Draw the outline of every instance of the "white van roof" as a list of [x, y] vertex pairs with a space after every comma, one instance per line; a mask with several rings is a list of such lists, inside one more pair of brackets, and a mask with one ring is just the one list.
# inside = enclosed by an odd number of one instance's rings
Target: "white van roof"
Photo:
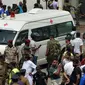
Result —
[[10, 19], [10, 16], [9, 16], [4, 19], [0, 19], [0, 29], [4, 29], [11, 30], [19, 31], [22, 27], [24, 24], [37, 21], [46, 19], [53, 18], [57, 17], [70, 15], [70, 13], [66, 11], [58, 10], [52, 10], [46, 9], [48, 10], [44, 9], [45, 10], [34, 8], [36, 9], [33, 9], [30, 11], [26, 13], [16, 14], [15, 17], [16, 18]]
[[25, 21], [18, 21], [12, 20], [8, 20], [4, 19], [6, 20], [0, 20], [0, 29], [7, 30], [13, 30], [11, 31], [15, 30], [13, 31], [19, 31], [21, 28], [25, 23]]
[[[17, 21], [22, 21], [31, 22], [40, 20], [45, 19], [49, 18], [48, 19], [50, 18], [48, 17], [53, 18], [63, 16], [70, 15], [70, 13], [66, 11], [58, 10], [51, 10], [47, 9], [46, 11], [46, 9], [42, 10], [43, 9], [35, 9], [37, 8], [34, 9], [29, 12], [15, 15], [15, 18], [12, 20]], [[5, 19], [10, 20], [10, 18], [8, 17]], [[42, 16], [42, 17], [41, 18], [41, 16]]]

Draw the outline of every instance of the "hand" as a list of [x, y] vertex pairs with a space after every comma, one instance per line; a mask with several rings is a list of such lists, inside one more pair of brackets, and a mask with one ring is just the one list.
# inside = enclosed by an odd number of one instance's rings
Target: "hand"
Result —
[[43, 45], [38, 45], [41, 47]]
[[83, 55], [82, 54], [82, 52], [80, 52], [79, 56]]
[[67, 78], [66, 84], [69, 84], [70, 80], [68, 79]]
[[60, 64], [59, 63], [58, 68], [61, 68], [63, 66]]
[[77, 85], [75, 84], [73, 83], [73, 85]]
[[30, 76], [32, 76], [32, 73], [29, 73]]
[[39, 45], [39, 47], [37, 48], [39, 48], [43, 45]]

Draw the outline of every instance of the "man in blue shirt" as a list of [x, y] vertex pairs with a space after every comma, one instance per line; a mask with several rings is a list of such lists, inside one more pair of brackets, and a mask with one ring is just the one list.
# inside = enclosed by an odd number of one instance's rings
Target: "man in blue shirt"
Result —
[[2, 5], [1, 7], [0, 5], [0, 17], [4, 18], [6, 16], [4, 16], [6, 8], [6, 5]]
[[82, 78], [81, 76], [80, 83], [79, 85], [85, 85], [85, 67], [83, 67], [83, 72], [84, 74]]
[[10, 5], [9, 7], [8, 5], [6, 12], [5, 12], [8, 17], [10, 15], [12, 10]]
[[22, 4], [23, 6], [22, 2], [19, 2], [19, 7], [18, 5], [19, 9], [19, 13], [23, 13]]
[[0, 8], [0, 15], [4, 13], [4, 10], [2, 6]]

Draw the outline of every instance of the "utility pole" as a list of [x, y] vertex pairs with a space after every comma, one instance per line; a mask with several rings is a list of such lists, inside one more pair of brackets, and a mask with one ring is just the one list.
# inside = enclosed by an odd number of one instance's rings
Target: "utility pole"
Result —
[[48, 2], [47, 4], [48, 0], [45, 0], [46, 4], [46, 10], [48, 7]]
[[63, 10], [64, 2], [64, 0], [58, 0], [59, 8], [61, 10]]
[[46, 10], [48, 7], [48, 0], [41, 0], [46, 3]]

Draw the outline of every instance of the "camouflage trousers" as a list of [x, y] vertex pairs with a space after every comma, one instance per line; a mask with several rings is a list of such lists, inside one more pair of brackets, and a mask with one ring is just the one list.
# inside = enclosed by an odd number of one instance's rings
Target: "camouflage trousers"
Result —
[[49, 57], [48, 55], [46, 59], [48, 63], [48, 64], [52, 64], [52, 62], [55, 58], [58, 59], [57, 55], [53, 56], [55, 55], [49, 55]]

